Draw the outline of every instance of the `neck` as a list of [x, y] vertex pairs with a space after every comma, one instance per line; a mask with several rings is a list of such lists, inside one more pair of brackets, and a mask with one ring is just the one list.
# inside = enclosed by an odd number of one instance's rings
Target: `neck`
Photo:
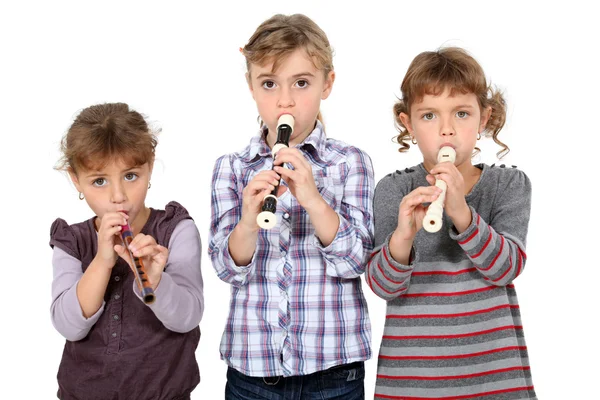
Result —
[[130, 221], [130, 226], [133, 234], [135, 235], [139, 234], [146, 223], [147, 222], [150, 215], [150, 210], [148, 207], [144, 206], [144, 207], [136, 217], [134, 221]]

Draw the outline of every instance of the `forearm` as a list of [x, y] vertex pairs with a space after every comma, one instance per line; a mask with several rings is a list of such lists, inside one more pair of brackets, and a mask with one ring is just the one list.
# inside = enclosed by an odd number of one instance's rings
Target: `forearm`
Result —
[[315, 230], [315, 234], [318, 238], [323, 246], [326, 247], [330, 245], [336, 236], [340, 223], [339, 216], [329, 205], [329, 204], [320, 197], [318, 201], [315, 202], [315, 204], [310, 206], [305, 209]]
[[409, 264], [410, 255], [412, 250], [413, 240], [414, 238], [410, 239], [402, 238], [400, 234], [395, 230], [389, 241], [389, 250], [392, 258], [400, 264], [407, 265]]
[[454, 236], [469, 258], [484, 277], [485, 280], [497, 286], [504, 286], [510, 283], [523, 271], [526, 261], [526, 257], [524, 245], [515, 237], [506, 234], [502, 235], [495, 231], [491, 225], [487, 224], [479, 215], [474, 213], [474, 217], [471, 225], [463, 233]]
[[88, 318], [84, 317], [77, 295], [77, 287], [79, 282], [83, 275], [80, 261], [62, 250], [55, 247], [53, 255], [53, 275], [52, 290], [51, 319], [54, 326], [58, 332], [68, 340], [75, 341], [85, 338], [90, 330], [100, 317], [102, 315], [104, 302], [101, 304], [97, 312]]
[[229, 254], [237, 266], [247, 266], [251, 261], [256, 249], [258, 234], [258, 226], [255, 228], [248, 228], [240, 222], [236, 226], [230, 236], [228, 244]]
[[88, 318], [95, 314], [103, 304], [105, 292], [111, 275], [111, 267], [98, 259], [94, 259], [88, 267], [77, 285], [77, 298], [84, 317]]
[[376, 295], [387, 301], [393, 300], [407, 291], [409, 286], [414, 265], [410, 255], [411, 249], [406, 256], [406, 262], [401, 261], [392, 256], [392, 246], [397, 246], [392, 243], [392, 235], [371, 256], [371, 258], [367, 265], [366, 278], [367, 283]]

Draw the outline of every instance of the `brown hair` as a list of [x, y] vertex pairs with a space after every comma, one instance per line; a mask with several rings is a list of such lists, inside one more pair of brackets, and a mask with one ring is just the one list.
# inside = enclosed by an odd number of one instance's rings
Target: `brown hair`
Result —
[[[476, 95], [481, 111], [491, 105], [491, 115], [482, 136], [491, 137], [502, 149], [496, 154], [500, 159], [510, 151], [507, 145], [498, 139], [498, 134], [504, 125], [506, 117], [506, 104], [501, 92], [488, 85], [483, 69], [476, 60], [463, 49], [455, 47], [445, 47], [433, 52], [424, 52], [417, 55], [410, 65], [401, 86], [402, 97], [393, 107], [396, 128], [400, 133], [395, 139], [400, 145], [400, 152], [408, 151], [410, 147], [410, 134], [400, 119], [400, 113], [404, 113], [410, 116], [411, 105], [421, 100], [425, 94], [436, 96], [442, 94], [447, 87], [450, 91], [450, 95], [457, 93], [472, 93]], [[480, 150], [476, 147], [476, 153]]]
[[[300, 48], [304, 49], [316, 68], [324, 71], [325, 76], [334, 69], [332, 60], [333, 56], [333, 51], [325, 33], [314, 21], [302, 14], [285, 15], [277, 14], [261, 23], [247, 43], [241, 50], [246, 60], [247, 72], [251, 74], [251, 64], [264, 65], [273, 61], [273, 72], [275, 72], [282, 62], [296, 50]], [[323, 123], [320, 111], [317, 117]]]
[[55, 168], [59, 170], [70, 171], [77, 174], [80, 169], [89, 170], [98, 170], [104, 167], [106, 163], [115, 158], [120, 159], [128, 165], [137, 166], [153, 162], [157, 143], [156, 135], [150, 132], [148, 125], [143, 116], [137, 112], [130, 109], [128, 105], [123, 103], [109, 103], [94, 105], [86, 108], [79, 113], [61, 141], [62, 156]]

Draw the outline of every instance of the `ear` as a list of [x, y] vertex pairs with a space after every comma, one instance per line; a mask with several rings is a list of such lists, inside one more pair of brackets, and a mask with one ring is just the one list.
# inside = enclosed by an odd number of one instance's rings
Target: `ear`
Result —
[[254, 93], [252, 84], [251, 77], [249, 72], [246, 72], [245, 76], [246, 80], [247, 83], [253, 99], [254, 99]]
[[402, 123], [406, 128], [411, 135], [413, 135], [413, 130], [410, 118], [408, 114], [401, 112], [399, 116], [400, 119]]
[[80, 192], [82, 192], [81, 188], [77, 175], [72, 168], [68, 168], [68, 170], [67, 170], [71, 180], [75, 186], [77, 191]]
[[492, 109], [490, 105], [482, 111], [480, 120], [479, 133], [483, 132], [485, 130], [487, 123], [488, 122], [490, 118], [492, 113]]
[[325, 79], [324, 85], [321, 97], [322, 101], [328, 98], [332, 90], [333, 84], [335, 80], [335, 73], [334, 71], [330, 71], [327, 75]]

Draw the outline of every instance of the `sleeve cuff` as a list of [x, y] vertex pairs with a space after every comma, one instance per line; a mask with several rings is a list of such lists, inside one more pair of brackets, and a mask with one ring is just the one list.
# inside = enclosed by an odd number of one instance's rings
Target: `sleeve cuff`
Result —
[[383, 258], [388, 264], [403, 272], [407, 272], [414, 269], [418, 254], [414, 246], [411, 247], [411, 251], [409, 257], [409, 265], [403, 264], [398, 262], [392, 257], [390, 249], [390, 242], [393, 232], [387, 236], [382, 246], [382, 250]]
[[337, 254], [342, 252], [341, 250], [347, 246], [346, 242], [350, 239], [347, 233], [352, 227], [349, 222], [338, 213], [337, 212], [339, 221], [338, 229], [334, 238], [331, 243], [327, 246], [323, 246], [323, 245], [315, 232], [313, 236], [313, 244], [322, 252], [326, 254]]
[[467, 229], [461, 233], [458, 233], [454, 225], [451, 225], [449, 229], [449, 234], [450, 238], [456, 241], [462, 241], [470, 236], [476, 231], [477, 227], [477, 213], [473, 207], [469, 205], [469, 208], [471, 212], [472, 218], [471, 222]]
[[229, 233], [226, 239], [224, 248], [221, 253], [221, 260], [226, 269], [231, 269], [237, 274], [246, 274], [250, 272], [255, 263], [256, 259], [256, 250], [253, 254], [249, 264], [244, 266], [238, 266], [233, 259], [229, 251], [229, 241], [230, 237], [233, 231]]

